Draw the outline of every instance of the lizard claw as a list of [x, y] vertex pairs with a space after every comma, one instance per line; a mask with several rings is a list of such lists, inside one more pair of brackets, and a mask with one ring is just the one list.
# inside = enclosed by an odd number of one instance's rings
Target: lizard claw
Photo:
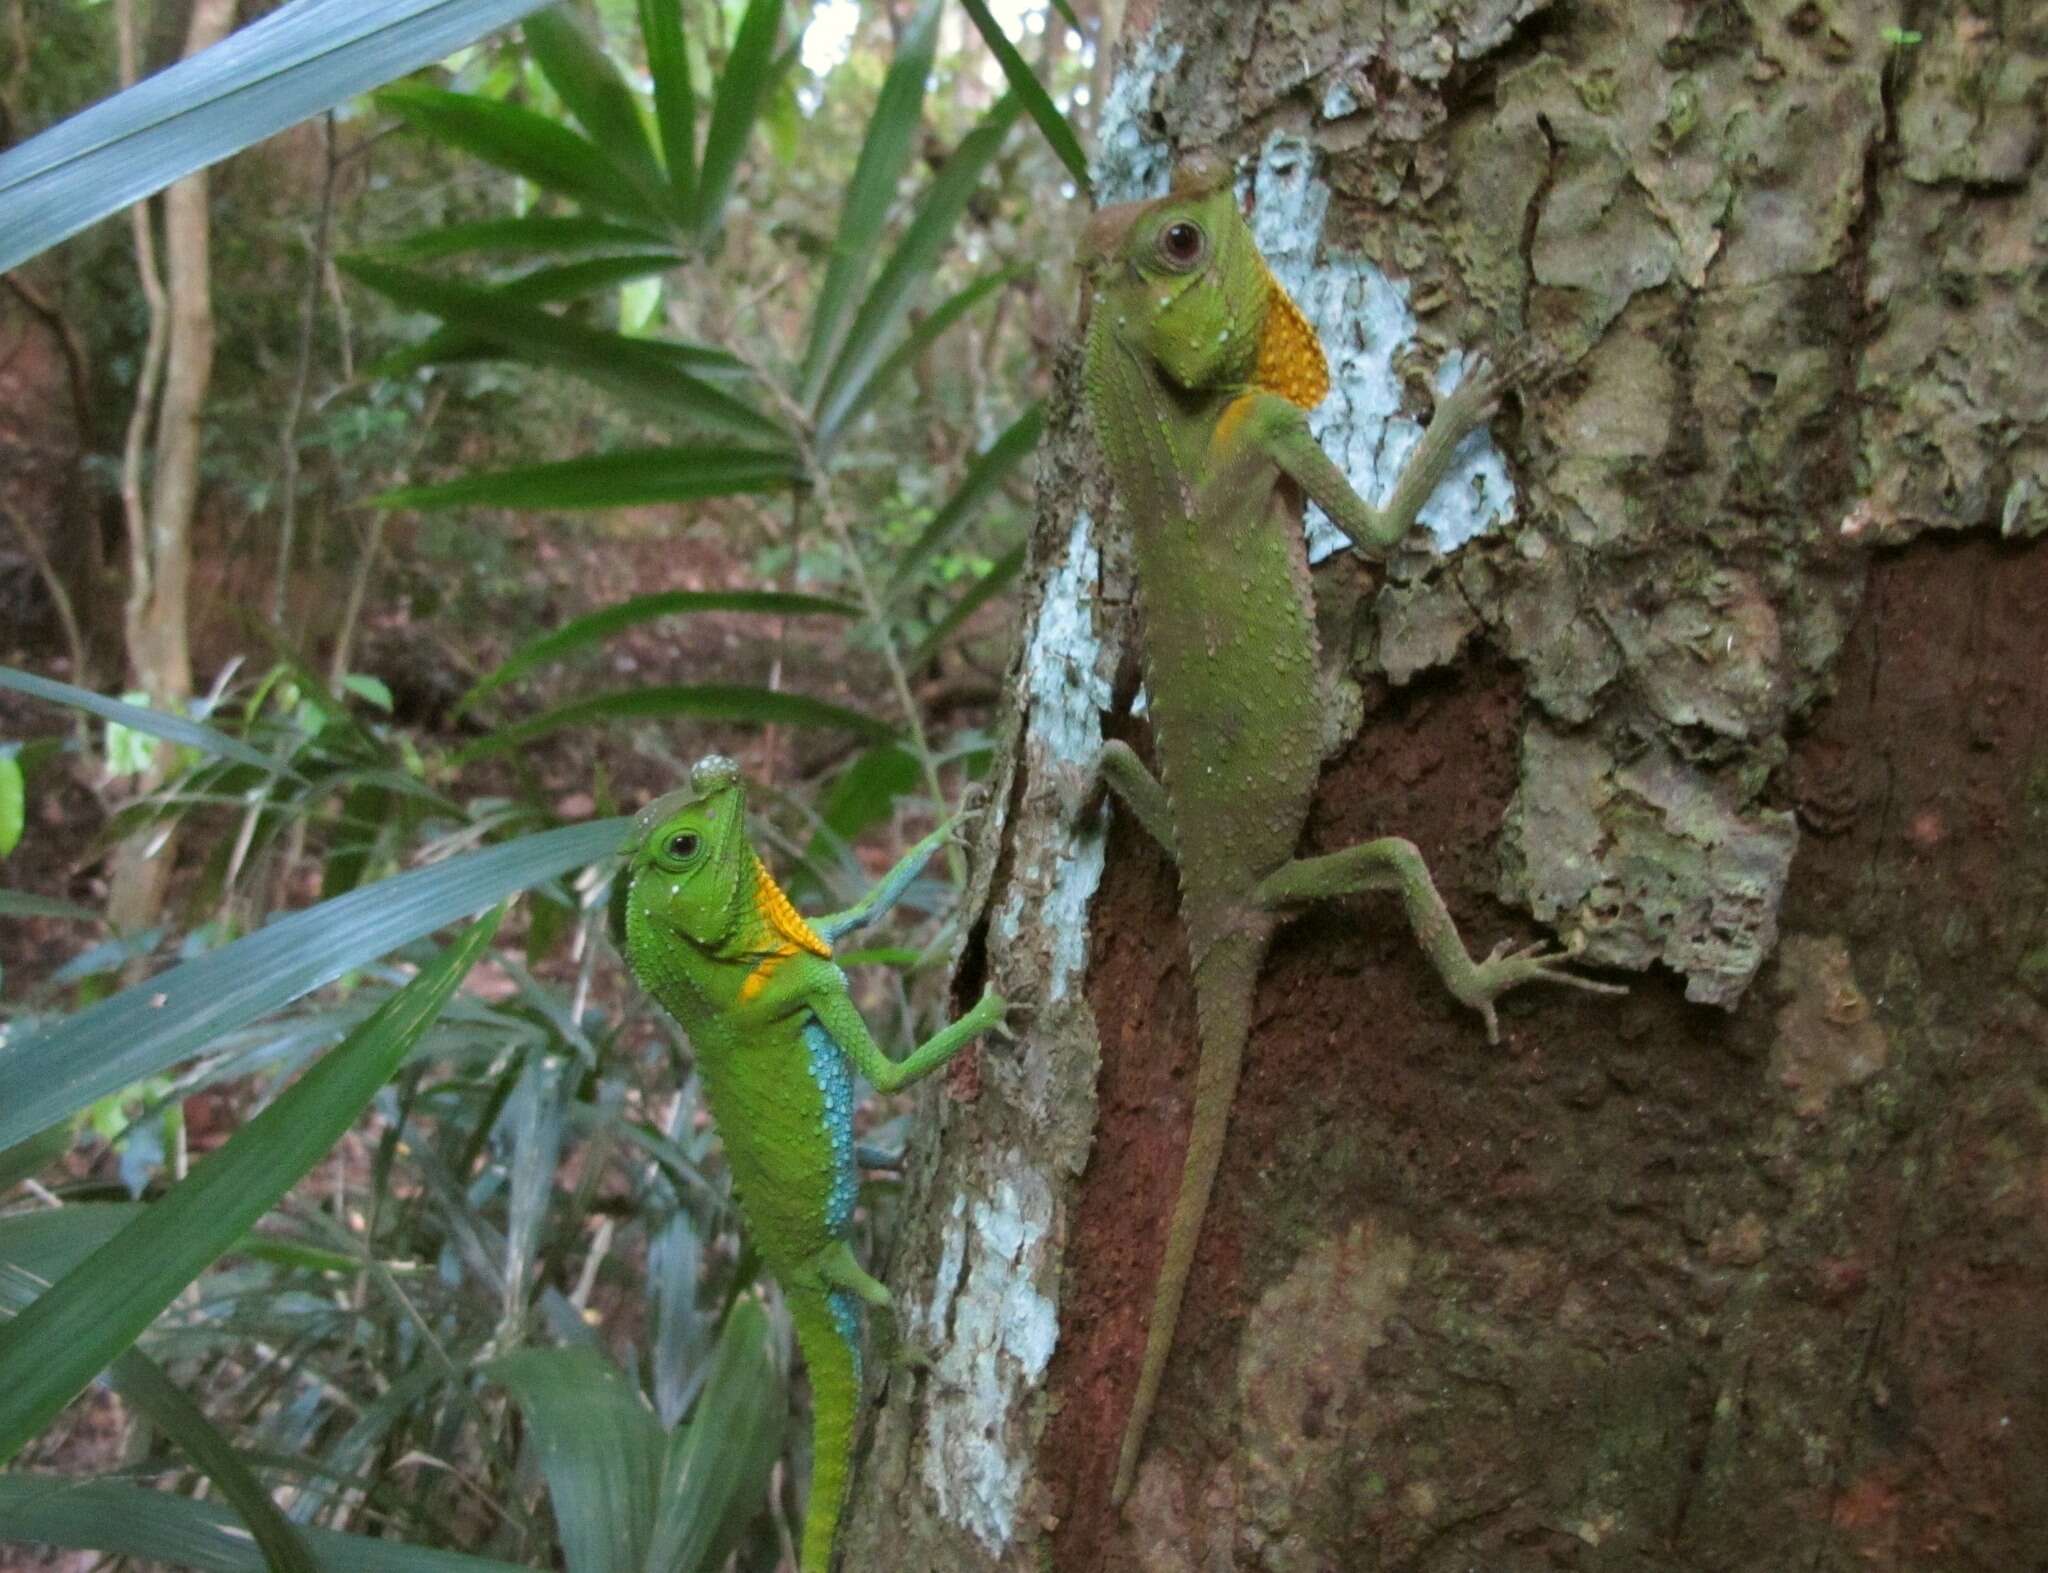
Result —
[[1490, 1044], [1500, 1041], [1494, 1001], [1503, 993], [1527, 983], [1538, 982], [1564, 985], [1595, 993], [1614, 995], [1627, 993], [1625, 986], [1602, 982], [1564, 970], [1564, 964], [1575, 960], [1582, 946], [1576, 943], [1560, 950], [1540, 941], [1517, 947], [1512, 940], [1503, 940], [1490, 951], [1485, 961], [1475, 964], [1471, 977], [1455, 991], [1461, 1002], [1479, 1011], [1485, 1023]]

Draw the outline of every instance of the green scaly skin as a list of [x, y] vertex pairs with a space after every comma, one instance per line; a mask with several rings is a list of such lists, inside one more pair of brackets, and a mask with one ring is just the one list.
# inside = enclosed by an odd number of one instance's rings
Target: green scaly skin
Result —
[[1197, 1005], [1199, 1054], [1190, 1143], [1155, 1292], [1137, 1391], [1122, 1439], [1112, 1500], [1127, 1498], [1168, 1358], [1186, 1282], [1220, 1159], [1248, 1031], [1255, 983], [1272, 935], [1290, 907], [1370, 889], [1398, 891], [1415, 934], [1454, 996], [1482, 1014], [1490, 1041], [1498, 1041], [1495, 997], [1528, 981], [1611, 990], [1557, 969], [1561, 955], [1536, 949], [1471, 958], [1414, 845], [1391, 837], [1312, 859], [1294, 857], [1320, 772], [1323, 705], [1309, 573], [1297, 508], [1283, 477], [1321, 505], [1361, 550], [1378, 556], [1406, 533], [1447, 469], [1456, 444], [1494, 410], [1501, 385], [1482, 363], [1440, 407], [1382, 510], [1362, 499], [1311, 436], [1305, 418], [1328, 381], [1312, 330], [1267, 270], [1221, 170], [1184, 170], [1166, 198], [1103, 210], [1089, 230], [1093, 289], [1086, 343], [1086, 402], [1134, 535], [1149, 711], [1159, 779], [1123, 744], [1105, 745], [1098, 776], [1176, 860]]
[[693, 767], [690, 787], [648, 806], [635, 825], [628, 864], [614, 886], [613, 930], [635, 976], [688, 1033], [753, 1243], [783, 1288], [810, 1377], [814, 1411], [814, 1468], [801, 1548], [801, 1573], [827, 1573], [846, 1490], [861, 1386], [860, 1310], [882, 1312], [877, 1344], [893, 1353], [897, 1346], [888, 1290], [859, 1267], [848, 1241], [856, 1193], [852, 1071], [889, 1094], [938, 1070], [980, 1033], [1002, 1029], [1006, 1003], [993, 993], [899, 1062], [881, 1053], [849, 996], [846, 976], [830, 959], [830, 942], [886, 913], [951, 831], [948, 825], [924, 839], [855, 907], [807, 922], [795, 913], [746, 838], [744, 787], [736, 764], [714, 755]]

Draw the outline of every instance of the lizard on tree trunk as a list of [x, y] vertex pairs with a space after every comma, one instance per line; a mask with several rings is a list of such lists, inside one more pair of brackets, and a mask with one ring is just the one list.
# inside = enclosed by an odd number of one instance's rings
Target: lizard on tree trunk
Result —
[[1501, 383], [1481, 362], [1440, 406], [1382, 510], [1364, 501], [1311, 435], [1304, 416], [1328, 391], [1327, 366], [1312, 328], [1261, 258], [1222, 169], [1183, 169], [1167, 197], [1104, 209], [1092, 222], [1087, 243], [1093, 276], [1084, 365], [1085, 400], [1134, 536], [1147, 699], [1159, 778], [1122, 742], [1104, 745], [1097, 774], [1176, 861], [1197, 1009], [1199, 1052], [1191, 1136], [1153, 1301], [1136, 1397], [1121, 1442], [1112, 1499], [1127, 1497], [1166, 1364], [1237, 1086], [1256, 981], [1273, 933], [1291, 907], [1369, 889], [1399, 891], [1416, 937], [1455, 997], [1480, 1012], [1496, 1042], [1495, 997], [1528, 981], [1620, 992], [1557, 969], [1563, 954], [1533, 948], [1472, 960], [1415, 846], [1391, 836], [1319, 857], [1295, 857], [1321, 767], [1323, 708], [1308, 565], [1294, 486], [1321, 505], [1360, 549], [1378, 555], [1404, 535], [1446, 472], [1455, 446], [1496, 407]]

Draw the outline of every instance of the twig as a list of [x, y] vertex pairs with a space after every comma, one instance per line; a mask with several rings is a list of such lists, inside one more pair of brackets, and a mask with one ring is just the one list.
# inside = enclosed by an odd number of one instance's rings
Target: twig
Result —
[[325, 164], [316, 223], [307, 261], [306, 276], [301, 298], [293, 380], [280, 437], [280, 511], [277, 564], [269, 614], [272, 625], [282, 625], [296, 532], [299, 428], [306, 405], [322, 284], [329, 252], [338, 165], [334, 116], [331, 110], [322, 118]]
[[[21, 515], [11, 507], [0, 503], [0, 513], [4, 513], [43, 582], [58, 617], [70, 656], [73, 680], [82, 684], [88, 681], [86, 647], [73, 603], [40, 538]], [[78, 718], [81, 729], [84, 725], [82, 718]]]

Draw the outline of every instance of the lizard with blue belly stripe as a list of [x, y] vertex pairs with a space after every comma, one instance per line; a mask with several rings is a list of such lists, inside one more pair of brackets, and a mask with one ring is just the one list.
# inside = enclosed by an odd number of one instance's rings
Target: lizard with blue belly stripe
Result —
[[856, 1072], [887, 1094], [937, 1071], [980, 1033], [1002, 1028], [1006, 1005], [994, 992], [898, 1062], [882, 1054], [851, 999], [845, 974], [833, 961], [832, 942], [883, 915], [952, 831], [945, 825], [923, 839], [855, 907], [810, 921], [798, 914], [745, 836], [745, 788], [735, 762], [715, 755], [694, 766], [689, 787], [654, 802], [639, 815], [613, 895], [612, 934], [638, 980], [687, 1032], [753, 1244], [784, 1290], [813, 1392], [813, 1475], [802, 1537], [800, 1573], [826, 1573], [845, 1497], [862, 1378], [860, 1328], [863, 1308], [890, 1316], [890, 1295], [855, 1259], [849, 1240], [858, 1187], [853, 1120]]

